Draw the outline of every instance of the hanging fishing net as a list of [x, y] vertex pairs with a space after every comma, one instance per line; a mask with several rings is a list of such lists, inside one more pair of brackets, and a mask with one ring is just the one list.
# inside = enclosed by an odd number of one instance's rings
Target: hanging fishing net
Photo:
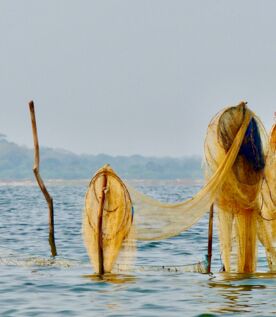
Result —
[[276, 256], [275, 247], [273, 243], [276, 239], [276, 171], [276, 125], [274, 124], [269, 135], [268, 140], [268, 150], [266, 158], [266, 162], [264, 171], [264, 175], [261, 192], [261, 212], [259, 218], [259, 228], [258, 235], [259, 239], [265, 247], [267, 258], [268, 264], [271, 271], [276, 271]]
[[221, 255], [226, 272], [235, 269], [238, 272], [252, 272], [256, 271], [257, 255], [257, 243], [259, 239], [265, 248], [269, 268], [274, 271], [276, 267], [276, 254], [272, 243], [275, 225], [275, 206], [273, 199], [275, 192], [275, 148], [273, 138], [273, 129], [268, 142], [266, 132], [260, 120], [256, 115], [243, 105], [226, 109], [215, 116], [208, 128], [205, 144], [206, 174], [207, 179], [212, 175], [222, 160], [223, 153], [227, 152], [234, 139], [236, 134], [244, 119], [246, 111], [251, 112], [251, 118], [238, 154], [229, 175], [217, 195], [215, 202], [218, 215], [218, 224]]
[[207, 181], [215, 172], [223, 159], [224, 155], [228, 152], [244, 120], [246, 113], [250, 113], [250, 120], [243, 139], [240, 148], [226, 179], [220, 188], [215, 199], [215, 204], [218, 216], [219, 236], [222, 260], [226, 271], [231, 271], [231, 253], [235, 248], [236, 264], [236, 268], [238, 272], [254, 272], [256, 267], [257, 239], [257, 218], [260, 207], [259, 195], [265, 161], [265, 151], [264, 147], [266, 134], [261, 124], [256, 116], [242, 104], [237, 107], [230, 107], [217, 114], [211, 122], [208, 128], [205, 143], [206, 177]]
[[[205, 143], [205, 174], [206, 182], [202, 189], [192, 198], [182, 202], [171, 204], [163, 203], [141, 193], [129, 185], [125, 185], [111, 169], [104, 169], [97, 173], [91, 182], [86, 196], [84, 222], [84, 238], [88, 252], [96, 272], [101, 260], [99, 256], [99, 249], [103, 249], [103, 253], [105, 271], [110, 272], [116, 261], [121, 264], [118, 260], [125, 252], [126, 258], [131, 257], [135, 248], [134, 241], [139, 240], [148, 241], [165, 239], [179, 234], [194, 225], [210, 208], [214, 204], [218, 219], [220, 245], [223, 264], [226, 271], [231, 271], [234, 267], [237, 272], [252, 272], [256, 270], [257, 238], [262, 242], [266, 249], [269, 266], [272, 270], [276, 263], [275, 252], [272, 243], [275, 222], [265, 220], [263, 215], [267, 192], [263, 185], [267, 155], [272, 150], [271, 146], [267, 147], [267, 138], [265, 130], [261, 122], [255, 114], [246, 107], [245, 102], [237, 106], [225, 109], [217, 114], [208, 126]], [[100, 196], [103, 186], [106, 191], [105, 204], [102, 213], [102, 243], [99, 234]], [[275, 193], [275, 179], [275, 175], [269, 170], [266, 177], [270, 189]], [[107, 187], [103, 185], [102, 176], [105, 171], [107, 176]], [[275, 164], [275, 155], [271, 153], [271, 164]], [[271, 139], [275, 140], [273, 133]]]
[[133, 214], [131, 199], [127, 190], [124, 184], [111, 168], [107, 165], [98, 171], [91, 181], [85, 199], [85, 209], [83, 221], [83, 235], [85, 244], [92, 264], [96, 273], [102, 273], [111, 272], [113, 266], [120, 253], [121, 263], [130, 263], [129, 257], [132, 257], [135, 249], [135, 243], [133, 239], [132, 240], [134, 227], [132, 226]]
[[274, 125], [271, 130], [268, 141], [268, 151], [266, 160], [266, 164], [264, 172], [264, 178], [262, 190], [262, 214], [265, 219], [269, 220], [276, 219], [276, 125]]
[[247, 111], [243, 119], [242, 123], [237, 132], [232, 144], [227, 152], [222, 153], [221, 160], [217, 166], [217, 168], [211, 176], [205, 186], [193, 197], [183, 202], [172, 204], [162, 203], [154, 199], [139, 192], [128, 185], [127, 186], [131, 196], [135, 212], [134, 222], [136, 231], [136, 238], [139, 240], [159, 240], [175, 236], [191, 227], [209, 210], [222, 185], [226, 180], [238, 154], [241, 145], [248, 125], [251, 119], [251, 113]]

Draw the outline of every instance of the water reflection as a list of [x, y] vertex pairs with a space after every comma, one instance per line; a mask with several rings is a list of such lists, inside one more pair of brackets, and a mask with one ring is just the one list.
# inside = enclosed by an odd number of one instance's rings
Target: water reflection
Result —
[[101, 274], [103, 275], [98, 274], [82, 275], [82, 277], [90, 279], [94, 282], [103, 282], [115, 284], [124, 284], [135, 283], [137, 279], [137, 277], [131, 275], [115, 274], [111, 273], [107, 273], [105, 274]]
[[208, 282], [209, 288], [215, 290], [219, 300], [216, 302], [223, 302], [219, 306], [212, 309], [212, 312], [217, 313], [252, 313], [252, 309], [254, 309], [254, 304], [252, 304], [253, 300], [256, 296], [255, 291], [264, 293], [267, 287], [264, 282], [264, 279], [268, 279], [269, 281], [276, 278], [276, 273], [266, 273], [244, 274], [235, 274], [221, 273], [216, 277]]

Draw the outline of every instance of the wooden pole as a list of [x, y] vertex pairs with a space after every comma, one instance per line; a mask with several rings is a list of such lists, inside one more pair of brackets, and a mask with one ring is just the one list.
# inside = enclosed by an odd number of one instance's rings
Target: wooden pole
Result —
[[213, 219], [214, 209], [214, 205], [212, 204], [210, 208], [209, 216], [209, 220], [208, 237], [208, 262], [207, 273], [210, 273], [211, 271], [211, 265], [212, 253], [212, 249], [213, 231]]
[[105, 273], [104, 268], [104, 263], [103, 244], [102, 229], [103, 215], [105, 199], [105, 192], [107, 184], [107, 175], [104, 173], [102, 177], [102, 186], [101, 195], [99, 198], [99, 204], [98, 223], [98, 252], [99, 270], [99, 274], [103, 274]]
[[49, 220], [48, 218], [49, 226], [49, 242], [52, 256], [56, 256], [57, 254], [55, 243], [54, 230], [54, 215], [53, 200], [49, 193], [48, 192], [40, 175], [39, 171], [40, 161], [39, 146], [36, 121], [35, 113], [35, 109], [33, 101], [29, 101], [30, 116], [31, 114], [32, 129], [34, 144], [34, 160], [33, 171], [38, 184], [43, 194], [48, 205], [49, 213]]

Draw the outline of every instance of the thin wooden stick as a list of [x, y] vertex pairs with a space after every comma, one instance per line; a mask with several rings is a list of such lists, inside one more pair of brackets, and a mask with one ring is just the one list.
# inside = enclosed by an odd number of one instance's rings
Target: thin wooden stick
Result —
[[104, 263], [103, 244], [102, 229], [103, 215], [105, 199], [105, 192], [107, 184], [107, 175], [104, 173], [102, 177], [102, 186], [101, 195], [99, 198], [100, 202], [99, 205], [98, 224], [98, 250], [99, 270], [99, 274], [103, 274], [105, 273], [104, 268]]
[[213, 231], [213, 219], [214, 209], [214, 205], [212, 204], [210, 208], [209, 216], [209, 220], [208, 237], [208, 262], [207, 273], [210, 273], [211, 271], [211, 265], [212, 253], [212, 249]]
[[33, 171], [38, 184], [45, 198], [48, 205], [49, 213], [49, 220], [48, 218], [49, 226], [49, 242], [52, 256], [56, 256], [57, 254], [55, 242], [54, 229], [54, 215], [53, 200], [49, 193], [48, 192], [40, 175], [39, 171], [40, 161], [39, 146], [37, 130], [35, 112], [34, 104], [33, 101], [29, 101], [30, 116], [31, 114], [32, 129], [34, 144], [34, 160]]

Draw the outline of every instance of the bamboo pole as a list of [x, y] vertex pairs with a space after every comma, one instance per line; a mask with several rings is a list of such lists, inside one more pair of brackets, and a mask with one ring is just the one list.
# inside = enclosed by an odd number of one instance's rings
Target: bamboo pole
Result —
[[207, 273], [210, 273], [211, 271], [211, 265], [212, 253], [212, 249], [213, 231], [213, 219], [214, 209], [214, 205], [212, 204], [210, 208], [209, 216], [209, 220], [208, 237], [208, 262]]
[[50, 245], [51, 251], [52, 256], [56, 256], [57, 254], [55, 242], [54, 229], [54, 215], [53, 200], [46, 188], [42, 179], [39, 172], [40, 161], [39, 146], [36, 121], [35, 113], [35, 109], [33, 101], [29, 101], [29, 108], [31, 117], [32, 129], [34, 144], [34, 160], [33, 171], [38, 184], [43, 194], [48, 205], [49, 212], [49, 216], [48, 220], [49, 224], [49, 236], [48, 240]]
[[103, 274], [105, 273], [104, 266], [104, 262], [103, 243], [103, 238], [102, 234], [103, 234], [102, 230], [103, 216], [104, 207], [105, 199], [105, 192], [107, 184], [107, 176], [104, 172], [102, 179], [102, 187], [101, 194], [99, 198], [100, 202], [99, 204], [98, 223], [98, 254], [99, 270], [98, 268], [99, 274]]

